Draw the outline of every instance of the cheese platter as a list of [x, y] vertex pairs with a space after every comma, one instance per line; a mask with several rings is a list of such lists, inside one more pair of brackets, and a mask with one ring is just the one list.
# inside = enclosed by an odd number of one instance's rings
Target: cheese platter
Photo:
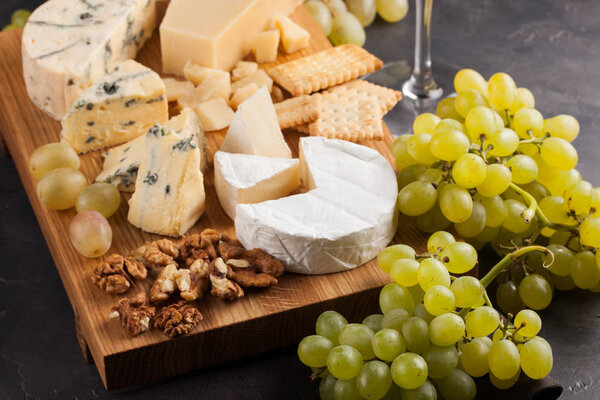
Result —
[[[44, 103], [45, 94], [29, 97], [27, 89], [40, 84], [25, 81], [44, 75], [35, 73], [24, 76], [22, 53], [22, 31], [0, 33], [0, 46], [4, 55], [0, 61], [0, 131], [18, 170], [74, 311], [78, 338], [87, 359], [95, 363], [106, 388], [110, 390], [143, 383], [295, 343], [312, 330], [315, 317], [324, 309], [336, 309], [353, 320], [376, 309], [379, 288], [390, 281], [389, 275], [380, 270], [372, 258], [393, 239], [396, 225], [400, 227], [396, 239], [424, 252], [426, 237], [409, 218], [382, 210], [394, 210], [397, 187], [379, 187], [377, 178], [383, 175], [395, 182], [391, 149], [393, 137], [383, 123], [370, 137], [377, 140], [360, 140], [361, 146], [347, 142], [328, 147], [328, 139], [308, 136], [298, 131], [332, 131], [328, 123], [292, 124], [282, 132], [284, 140], [278, 144], [269, 139], [267, 146], [258, 142], [252, 144], [257, 150], [252, 157], [236, 154], [235, 129], [212, 130], [204, 135], [205, 145], [197, 141], [194, 147], [206, 148], [206, 154], [196, 150], [188, 161], [197, 164], [190, 185], [201, 185], [202, 210], [191, 210], [167, 232], [161, 219], [156, 227], [150, 227], [156, 221], [144, 214], [147, 204], [169, 213], [154, 191], [137, 189], [139, 183], [152, 176], [151, 162], [144, 159], [137, 167], [141, 174], [116, 182], [122, 191], [119, 209], [108, 220], [112, 229], [112, 243], [108, 254], [128, 254], [149, 242], [164, 239], [164, 235], [177, 237], [198, 234], [209, 228], [232, 239], [239, 239], [246, 248], [261, 248], [286, 264], [287, 272], [277, 277], [278, 283], [268, 288], [250, 288], [244, 297], [230, 302], [208, 295], [194, 303], [204, 318], [188, 334], [172, 339], [155, 328], [133, 337], [117, 322], [109, 318], [122, 295], [103, 292], [94, 282], [93, 275], [99, 260], [82, 257], [69, 242], [69, 227], [76, 213], [74, 209], [59, 211], [49, 209], [38, 197], [35, 177], [29, 172], [28, 159], [37, 147], [61, 140], [61, 124], [35, 105], [29, 98], [53, 116], [63, 115], [62, 138], [82, 153], [80, 169], [88, 182], [94, 182], [106, 167], [109, 157], [96, 149], [119, 143], [106, 141], [96, 148], [101, 134], [90, 134], [103, 123], [112, 123], [105, 116], [90, 126], [87, 105], [94, 109], [105, 99], [96, 98], [82, 102]], [[255, 84], [271, 68], [332, 47], [304, 6], [299, 6], [288, 18], [311, 35], [308, 46], [288, 54], [279, 53], [275, 61], [262, 63], [252, 73], [257, 79], [238, 90]], [[276, 97], [257, 87], [247, 95], [241, 92], [236, 114], [231, 113], [231, 126], [257, 126], [257, 130], [270, 131], [264, 119], [261, 96]], [[127, 73], [128, 68], [150, 74], [160, 73], [166, 82], [172, 75], [162, 75], [165, 66], [159, 33], [156, 28], [152, 34], [144, 33], [147, 41], [137, 54], [136, 61], [114, 73]], [[356, 221], [353, 229], [328, 235], [326, 223], [318, 231], [296, 218], [285, 219], [291, 209], [311, 209], [314, 215], [304, 214], [308, 221], [320, 217], [342, 225], [353, 217], [352, 207], [362, 209], [354, 214]], [[167, 121], [163, 99], [122, 129], [125, 135], [135, 128], [146, 132], [150, 126], [141, 120], [151, 112], [153, 124], [167, 126], [175, 120]], [[270, 163], [260, 162], [262, 170], [269, 164], [265, 179], [251, 176], [253, 191], [235, 182], [246, 171], [252, 170], [257, 157], [271, 157]], [[214, 118], [223, 103], [216, 101], [195, 110], [204, 126], [222, 126]], [[126, 298], [148, 290], [152, 284], [145, 280], [132, 280]], [[167, 134], [157, 137], [156, 149], [177, 145], [182, 137]], [[340, 113], [353, 111], [344, 100], [344, 89], [327, 95], [334, 104], [341, 104]], [[365, 251], [348, 251], [343, 242], [373, 239]], [[292, 247], [308, 249], [304, 257], [287, 253], [291, 247], [276, 242], [286, 232]], [[352, 106], [379, 113], [378, 104], [363, 99]], [[216, 58], [215, 66], [232, 69], [229, 53]], [[168, 57], [173, 72], [186, 67], [178, 55]], [[363, 166], [331, 162], [340, 159], [340, 155], [365, 162]], [[287, 186], [270, 191], [274, 180], [286, 182]], [[290, 82], [289, 90], [305, 95], [296, 82]], [[79, 93], [65, 91], [71, 98], [80, 98], [87, 93], [83, 88]], [[194, 96], [188, 91], [176, 101], [183, 104]], [[114, 148], [109, 151], [117, 162], [124, 158]], [[188, 80], [204, 70], [189, 68]], [[147, 90], [147, 102], [157, 98], [154, 90]], [[178, 112], [171, 101], [168, 107], [171, 118]], [[198, 86], [205, 80], [220, 82], [219, 76], [197, 80]], [[244, 196], [251, 196], [256, 204], [245, 204]], [[305, 194], [296, 188], [301, 176]], [[259, 155], [262, 146], [267, 153], [278, 147], [283, 150]], [[347, 131], [342, 138], [353, 138], [356, 132]], [[348, 89], [360, 94], [360, 84]], [[363, 180], [350, 176], [360, 170]], [[276, 223], [267, 218], [277, 212]], [[367, 70], [360, 70], [352, 79], [364, 74]], [[76, 86], [68, 76], [66, 85]], [[160, 1], [158, 15], [166, 4]], [[124, 103], [110, 106], [127, 108]], [[174, 159], [168, 151], [165, 160]], [[323, 190], [324, 185], [335, 189]]]

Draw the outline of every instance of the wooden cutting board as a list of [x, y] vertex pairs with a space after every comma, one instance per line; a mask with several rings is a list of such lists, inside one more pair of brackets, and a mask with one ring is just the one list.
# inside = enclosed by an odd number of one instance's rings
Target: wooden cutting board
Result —
[[[296, 343], [303, 337], [314, 332], [314, 322], [319, 313], [328, 309], [335, 309], [347, 316], [350, 321], [360, 321], [368, 314], [376, 311], [379, 288], [390, 281], [389, 276], [381, 271], [374, 260], [352, 271], [320, 276], [305, 276], [287, 273], [281, 277], [279, 285], [268, 289], [248, 290], [245, 297], [234, 302], [227, 302], [209, 296], [197, 304], [205, 319], [191, 335], [169, 340], [158, 330], [153, 329], [135, 338], [130, 338], [118, 322], [107, 317], [112, 306], [123, 296], [131, 296], [149, 286], [149, 282], [139, 283], [124, 295], [110, 295], [93, 285], [90, 278], [90, 270], [100, 261], [87, 259], [77, 253], [69, 242], [68, 229], [71, 220], [76, 214], [75, 210], [57, 211], [46, 208], [36, 194], [36, 181], [28, 171], [27, 161], [31, 153], [41, 145], [59, 140], [60, 124], [35, 107], [28, 97], [22, 74], [21, 47], [21, 31], [10, 31], [0, 34], [0, 131], [13, 158], [40, 225], [74, 311], [78, 338], [87, 360], [95, 362], [106, 388], [110, 390], [138, 384], [233, 359]], [[235, 237], [234, 225], [220, 207], [213, 185], [212, 157], [223, 139], [226, 132], [206, 134], [211, 165], [205, 177], [206, 212], [190, 232], [198, 232], [208, 227]], [[118, 212], [109, 219], [113, 232], [113, 242], [108, 254], [115, 252], [125, 254], [148, 240], [154, 240], [160, 237], [145, 233], [127, 222], [127, 199], [124, 195]], [[291, 18], [311, 32], [311, 47], [292, 55], [281, 55], [277, 63], [300, 57], [332, 46], [307, 10], [301, 5]], [[398, 240], [413, 246], [419, 251], [425, 251], [425, 237], [408, 218], [400, 216]], [[139, 54], [138, 60], [160, 72], [161, 60], [158, 32], [152, 38]], [[102, 163], [101, 151], [81, 156], [81, 169], [91, 183], [100, 171]], [[376, 149], [394, 164], [390, 148], [393, 137], [385, 127], [385, 141], [362, 143]], [[286, 130], [285, 137], [297, 157], [299, 133]]]

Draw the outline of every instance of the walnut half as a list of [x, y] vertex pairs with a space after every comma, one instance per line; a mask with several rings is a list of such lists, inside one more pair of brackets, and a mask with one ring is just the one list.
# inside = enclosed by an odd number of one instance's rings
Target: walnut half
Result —
[[243, 287], [267, 287], [279, 283], [275, 276], [280, 276], [283, 272], [283, 265], [276, 259], [260, 249], [255, 249], [248, 251], [243, 248], [239, 242], [230, 240], [223, 238], [219, 244], [219, 250], [222, 257], [228, 267], [227, 277], [234, 280]]
[[203, 297], [204, 293], [208, 290], [210, 282], [209, 280], [210, 264], [204, 260], [198, 258], [190, 267], [189, 269], [179, 269], [174, 275], [181, 297], [189, 302]]
[[127, 331], [130, 336], [136, 336], [144, 332], [148, 329], [151, 320], [155, 313], [156, 309], [148, 304], [146, 296], [144, 292], [140, 292], [136, 297], [131, 300], [126, 298], [120, 300], [117, 306], [113, 307], [109, 319], [118, 318]]
[[154, 303], [155, 302], [167, 300], [177, 287], [175, 278], [175, 274], [177, 271], [177, 264], [171, 263], [166, 266], [162, 269], [157, 277], [154, 282], [150, 290], [150, 302]]
[[203, 318], [203, 317], [199, 310], [189, 304], [184, 300], [163, 308], [159, 311], [154, 320], [153, 327], [163, 330], [164, 334], [171, 338], [190, 333], [199, 323]]
[[173, 242], [167, 238], [155, 241], [146, 243], [135, 250], [131, 254], [139, 261], [143, 263], [146, 267], [150, 269], [156, 274], [160, 272], [162, 268], [175, 262], [174, 260], [179, 256], [179, 251]]
[[123, 268], [124, 264], [124, 258], [116, 253], [106, 257], [104, 262], [98, 264], [94, 269], [92, 273], [92, 280], [94, 284], [109, 293], [114, 293], [121, 294], [127, 291], [131, 286], [131, 280]]
[[183, 264], [188, 267], [192, 265], [196, 260], [201, 259], [209, 263], [218, 257], [218, 252], [219, 234], [215, 231], [211, 229], [205, 229], [200, 233], [187, 236], [179, 249], [179, 257]]
[[234, 300], [244, 296], [244, 292], [237, 283], [227, 278], [228, 268], [222, 258], [217, 258], [210, 264], [210, 278], [212, 286], [211, 294], [216, 297], [223, 299]]

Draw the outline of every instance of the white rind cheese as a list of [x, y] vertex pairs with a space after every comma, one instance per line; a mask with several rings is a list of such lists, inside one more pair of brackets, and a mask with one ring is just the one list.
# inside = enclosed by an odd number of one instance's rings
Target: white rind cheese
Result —
[[393, 238], [396, 228], [396, 210], [397, 184], [395, 174], [389, 163], [374, 149], [340, 140], [315, 137], [300, 138], [302, 180], [309, 192], [256, 204], [241, 204], [237, 206], [235, 222], [237, 237], [246, 248], [260, 248], [284, 262], [288, 271], [306, 274], [319, 274], [336, 272], [354, 268], [374, 258]]
[[221, 205], [229, 217], [235, 221], [235, 209], [238, 204], [244, 204], [257, 203], [280, 198], [288, 195], [300, 185], [300, 171], [298, 159], [292, 159], [265, 157], [251, 155], [227, 153], [219, 151], [214, 155], [215, 188]]
[[168, 119], [168, 106], [164, 84], [157, 73], [133, 60], [128, 60], [118, 66], [115, 71], [106, 75], [87, 89], [73, 105], [71, 110], [62, 121], [61, 141], [68, 144], [79, 153], [100, 149], [113, 145], [123, 143], [145, 134], [153, 125], [165, 123]]
[[102, 76], [110, 72], [122, 61], [133, 58], [152, 33], [156, 25], [156, 0], [49, 0], [34, 11], [25, 27], [22, 40], [22, 52], [25, 83], [31, 100], [40, 108], [56, 119], [62, 119], [83, 91]]

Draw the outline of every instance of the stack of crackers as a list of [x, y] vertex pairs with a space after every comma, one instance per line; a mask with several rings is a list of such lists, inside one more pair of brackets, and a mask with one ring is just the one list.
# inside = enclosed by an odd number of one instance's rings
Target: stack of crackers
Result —
[[395, 106], [402, 98], [401, 92], [364, 81], [355, 79], [379, 69], [384, 65], [381, 60], [356, 45], [348, 44], [323, 51], [273, 67], [267, 71], [273, 80], [292, 96], [275, 104], [281, 129], [291, 128], [310, 135], [341, 139], [356, 142], [366, 140], [383, 140], [383, 116]]

